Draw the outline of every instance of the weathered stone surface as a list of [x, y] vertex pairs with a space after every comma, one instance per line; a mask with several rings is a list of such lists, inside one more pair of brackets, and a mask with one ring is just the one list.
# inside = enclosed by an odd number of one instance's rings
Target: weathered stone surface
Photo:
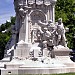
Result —
[[74, 69], [75, 65], [70, 59], [69, 54], [70, 51], [68, 47], [67, 49], [67, 41], [65, 36], [65, 32], [69, 31], [68, 30], [67, 28], [66, 31], [62, 22], [62, 18], [58, 19], [58, 22], [55, 23], [55, 4], [57, 0], [14, 0], [15, 11], [16, 13], [16, 18], [15, 25], [12, 25], [11, 30], [12, 28], [12, 36], [8, 43], [7, 43], [5, 52], [4, 57], [4, 59], [0, 61], [1, 75], [14, 74], [46, 74], [61, 73], [74, 72], [75, 68]]

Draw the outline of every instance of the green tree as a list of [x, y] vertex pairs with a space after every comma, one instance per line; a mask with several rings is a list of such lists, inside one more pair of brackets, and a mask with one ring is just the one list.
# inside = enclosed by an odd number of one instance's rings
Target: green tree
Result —
[[73, 37], [73, 36], [75, 32], [75, 1], [73, 0], [57, 0], [56, 7], [56, 13], [55, 11], [56, 15], [56, 20], [57, 22], [58, 18], [62, 18], [63, 20], [64, 26], [69, 28], [69, 32], [66, 33], [66, 35], [68, 42], [68, 47], [70, 48], [74, 48]]
[[10, 37], [10, 35], [9, 37], [6, 33], [4, 34], [0, 33], [0, 59], [2, 59], [4, 55], [4, 52], [5, 46]]
[[[11, 22], [7, 22], [6, 20], [6, 23], [1, 25], [0, 28], [0, 59], [2, 59], [4, 55], [4, 53], [5, 47], [7, 43], [11, 36], [11, 25], [15, 24], [15, 17], [11, 17]], [[6, 30], [8, 31], [4, 33], [1, 32], [5, 30]]]
[[7, 29], [11, 26], [11, 22], [6, 21], [5, 25], [5, 29]]
[[0, 32], [5, 30], [5, 24], [2, 24], [0, 27]]
[[15, 25], [15, 23], [16, 17], [11, 17], [11, 25]]

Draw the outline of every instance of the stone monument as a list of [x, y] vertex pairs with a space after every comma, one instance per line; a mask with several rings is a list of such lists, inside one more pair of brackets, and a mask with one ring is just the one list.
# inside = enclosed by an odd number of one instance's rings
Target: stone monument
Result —
[[12, 31], [12, 35], [11, 39], [7, 43], [4, 55], [4, 59], [3, 59], [0, 61], [1, 75], [14, 74], [44, 74], [61, 73], [74, 72], [75, 68], [74, 69], [75, 64], [70, 60], [69, 53], [70, 51], [68, 47], [67, 46], [67, 41], [65, 35], [65, 30], [64, 26], [62, 22], [62, 18], [60, 18], [59, 17], [58, 22], [55, 23], [55, 5], [57, 0], [14, 0], [15, 11], [16, 13], [16, 18], [15, 25], [12, 25], [11, 27]]

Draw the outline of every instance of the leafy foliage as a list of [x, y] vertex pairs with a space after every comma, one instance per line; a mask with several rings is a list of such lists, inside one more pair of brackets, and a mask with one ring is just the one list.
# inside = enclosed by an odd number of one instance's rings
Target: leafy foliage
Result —
[[[11, 25], [15, 23], [15, 17], [11, 17], [11, 22], [7, 22], [6, 20], [6, 23], [1, 25], [0, 28], [0, 59], [2, 59], [4, 55], [5, 46], [10, 38], [11, 36]], [[4, 31], [7, 30], [6, 32], [2, 33], [2, 31]]]
[[75, 1], [73, 0], [57, 0], [56, 7], [56, 13], [55, 11], [56, 15], [56, 20], [57, 22], [58, 18], [62, 18], [63, 20], [64, 26], [69, 28], [69, 32], [66, 33], [66, 35], [68, 42], [68, 47], [74, 49], [75, 48], [74, 43], [74, 37], [73, 39], [75, 32]]

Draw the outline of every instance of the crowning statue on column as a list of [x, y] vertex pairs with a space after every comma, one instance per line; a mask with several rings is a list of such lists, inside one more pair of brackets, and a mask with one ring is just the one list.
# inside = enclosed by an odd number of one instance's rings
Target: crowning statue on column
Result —
[[[4, 65], [4, 69], [2, 71], [2, 75], [5, 75], [9, 73], [14, 74], [45, 74], [58, 73], [64, 73], [66, 69], [66, 73], [67, 72], [66, 68], [68, 64], [65, 61], [65, 59], [71, 62], [71, 60], [69, 58], [69, 52], [70, 52], [68, 47], [67, 46], [67, 41], [65, 35], [65, 30], [64, 26], [62, 22], [62, 18], [59, 18], [57, 23], [56, 21], [55, 23], [55, 5], [57, 0], [14, 0], [15, 11], [16, 13], [16, 18], [15, 25], [12, 26], [12, 35], [11, 39], [7, 44], [5, 52], [3, 61], [7, 62], [7, 58], [8, 59], [8, 63], [3, 63]], [[65, 70], [61, 71], [60, 70], [64, 69], [65, 67]], [[58, 68], [56, 67], [62, 67], [60, 68], [56, 69]], [[53, 71], [52, 70], [51, 72], [52, 68], [54, 68]], [[61, 60], [64, 60], [62, 63]]]

